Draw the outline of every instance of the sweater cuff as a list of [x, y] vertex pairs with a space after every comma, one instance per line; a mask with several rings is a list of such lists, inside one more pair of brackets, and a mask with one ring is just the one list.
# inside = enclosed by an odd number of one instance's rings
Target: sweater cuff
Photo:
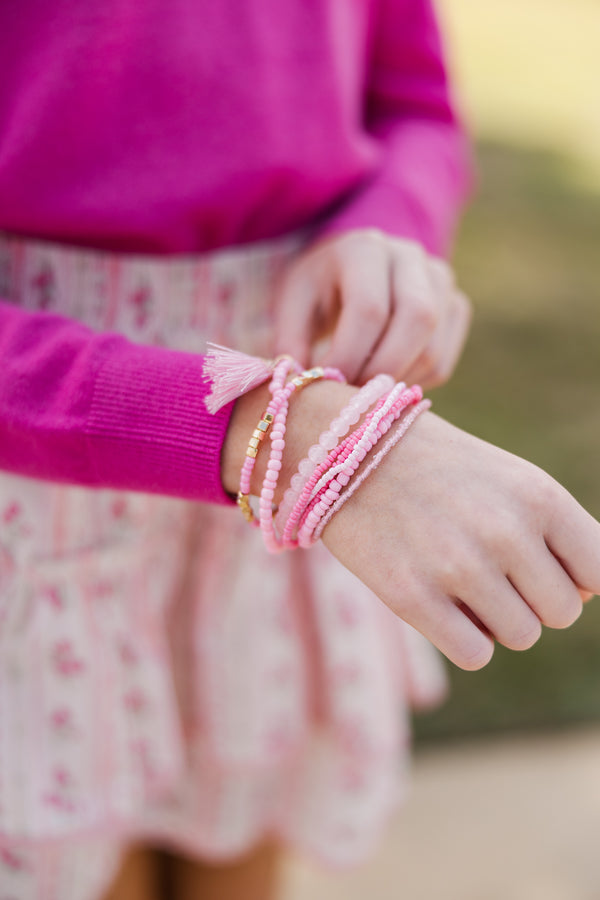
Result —
[[91, 463], [99, 482], [120, 488], [174, 496], [192, 500], [224, 504], [233, 502], [222, 486], [220, 471], [221, 451], [233, 406], [229, 404], [214, 415], [208, 413], [203, 400], [211, 388], [202, 373], [203, 357], [155, 347], [139, 346], [119, 342], [98, 373], [86, 428]]

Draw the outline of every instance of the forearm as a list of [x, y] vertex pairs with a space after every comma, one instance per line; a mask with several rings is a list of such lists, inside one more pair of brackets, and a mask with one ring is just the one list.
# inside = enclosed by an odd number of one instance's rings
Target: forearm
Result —
[[472, 165], [470, 147], [454, 102], [434, 7], [431, 0], [380, 0], [374, 32], [366, 86], [366, 127], [381, 155], [375, 176], [357, 189], [326, 223], [323, 232], [328, 233], [375, 227], [392, 236], [414, 239], [435, 255], [447, 255], [456, 223], [472, 182]]
[[385, 155], [377, 176], [356, 191], [326, 223], [320, 232], [323, 237], [361, 228], [375, 227], [389, 235], [414, 240], [435, 256], [448, 256], [459, 215], [470, 192], [473, 179], [471, 153], [467, 139], [456, 122], [414, 118], [379, 123], [377, 129], [385, 138]]
[[203, 400], [208, 388], [203, 379], [201, 356], [134, 344], [115, 334], [99, 334], [72, 320], [56, 316], [28, 313], [9, 303], [0, 303], [0, 468], [31, 477], [83, 485], [144, 491], [213, 502], [228, 502], [220, 481], [220, 451], [231, 408], [227, 407], [211, 417], [205, 408]]

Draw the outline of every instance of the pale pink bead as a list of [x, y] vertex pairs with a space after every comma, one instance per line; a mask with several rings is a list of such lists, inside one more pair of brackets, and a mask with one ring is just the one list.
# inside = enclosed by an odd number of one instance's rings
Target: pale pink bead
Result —
[[343, 486], [347, 485], [349, 481], [351, 476], [343, 472], [342, 472], [336, 476], [336, 480]]
[[317, 465], [325, 460], [327, 456], [327, 452], [322, 446], [318, 445], [313, 445], [310, 449], [308, 455], [309, 460], [310, 460]]
[[296, 492], [302, 490], [304, 483], [304, 479], [300, 473], [296, 473], [292, 478], [290, 484], [290, 488], [286, 492], [284, 500], [290, 500], [294, 497]]
[[265, 479], [270, 482], [274, 484], [276, 484], [276, 483], [278, 479], [278, 473], [269, 469], [268, 469], [265, 475]]
[[330, 424], [330, 431], [339, 437], [345, 434], [346, 428], [346, 424], [342, 418], [338, 417], [333, 420]]
[[322, 434], [319, 439], [319, 445], [326, 451], [332, 450], [337, 444], [338, 440], [337, 435], [331, 430]]
[[285, 448], [285, 441], [281, 439], [276, 439], [272, 441], [272, 446], [274, 450], [279, 450], [283, 451]]
[[314, 466], [311, 461], [305, 458], [300, 463], [298, 468], [299, 474], [305, 478], [311, 474], [314, 469]]
[[272, 500], [274, 496], [274, 490], [271, 488], [267, 487], [263, 487], [262, 493], [261, 495], [261, 499], [263, 498], [268, 500]]
[[336, 491], [331, 488], [328, 488], [325, 493], [325, 498], [331, 501], [336, 500], [339, 495], [339, 491]]
[[282, 467], [282, 462], [280, 458], [271, 457], [270, 462], [269, 460], [268, 468], [276, 472], [280, 471]]
[[281, 461], [283, 457], [283, 454], [281, 450], [274, 450], [272, 449], [271, 455], [271, 459], [277, 461]]

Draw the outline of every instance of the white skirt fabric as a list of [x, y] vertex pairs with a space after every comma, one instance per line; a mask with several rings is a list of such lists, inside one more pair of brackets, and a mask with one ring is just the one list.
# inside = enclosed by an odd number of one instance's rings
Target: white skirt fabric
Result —
[[[419, 634], [398, 619], [322, 547], [272, 557], [262, 547], [260, 535], [248, 527], [237, 510], [141, 494], [56, 485], [0, 473], [0, 896], [17, 900], [92, 900], [102, 895], [128, 842], [152, 840], [210, 860], [228, 860], [272, 835], [334, 865], [352, 865], [367, 856], [402, 793], [409, 746], [409, 707], [435, 703], [445, 695], [445, 675], [437, 654]], [[209, 339], [260, 355], [271, 355], [272, 305], [277, 278], [300, 244], [292, 240], [186, 258], [133, 257], [23, 241], [0, 237], [0, 296], [24, 307], [73, 317], [98, 330], [121, 332], [133, 341], [201, 353]]]

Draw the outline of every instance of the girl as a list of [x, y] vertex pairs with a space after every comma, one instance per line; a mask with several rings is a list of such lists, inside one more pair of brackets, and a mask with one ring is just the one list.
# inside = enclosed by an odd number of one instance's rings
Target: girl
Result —
[[[580, 590], [600, 589], [600, 527], [559, 486], [538, 470], [425, 413], [324, 529], [322, 547], [268, 558], [233, 504], [249, 439], [270, 398], [264, 385], [209, 415], [202, 353], [209, 338], [266, 357], [282, 351], [343, 369], [349, 383], [316, 382], [291, 402], [276, 503], [310, 447], [370, 378], [381, 371], [428, 386], [448, 378], [462, 347], [470, 313], [442, 261], [468, 180], [466, 146], [450, 102], [433, 12], [428, 0], [296, 0], [102, 4], [26, 0], [0, 8], [4, 63], [0, 95], [0, 208], [2, 280], [0, 311], [0, 686], [0, 882], [7, 897], [47, 899], [158, 896], [149, 853], [126, 853], [134, 844], [172, 848], [165, 889], [170, 897], [264, 898], [272, 894], [279, 845], [291, 843], [335, 864], [351, 864], [368, 852], [399, 796], [408, 704], [432, 703], [444, 693], [442, 672], [415, 627], [457, 664], [474, 670], [490, 660], [494, 639], [518, 650], [532, 645], [544, 624], [564, 628], [581, 612]], [[267, 454], [257, 455], [252, 490], [266, 477]], [[331, 335], [325, 357], [318, 357], [321, 335]]]

